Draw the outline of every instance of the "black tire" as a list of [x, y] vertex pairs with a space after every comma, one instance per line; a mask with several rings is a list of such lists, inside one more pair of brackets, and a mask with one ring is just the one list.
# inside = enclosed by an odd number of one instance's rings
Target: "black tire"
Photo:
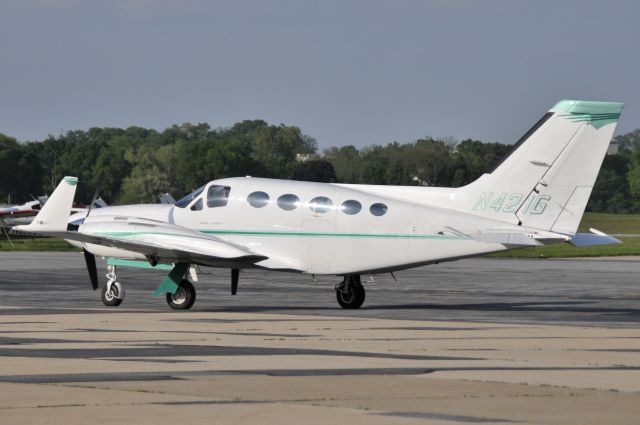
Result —
[[186, 310], [191, 308], [195, 302], [196, 298], [196, 291], [192, 283], [188, 279], [183, 279], [178, 286], [175, 294], [167, 293], [166, 298], [167, 303], [172, 309], [179, 310]]
[[362, 306], [365, 300], [365, 289], [361, 283], [352, 283], [348, 292], [346, 293], [340, 288], [336, 289], [336, 294], [337, 300], [339, 304], [342, 308], [349, 309], [357, 309]]
[[107, 294], [107, 285], [104, 285], [101, 292], [102, 296], [102, 301], [105, 306], [112, 307], [117, 307], [122, 303], [123, 299], [117, 298], [118, 292], [118, 288], [114, 283], [111, 287], [111, 293]]

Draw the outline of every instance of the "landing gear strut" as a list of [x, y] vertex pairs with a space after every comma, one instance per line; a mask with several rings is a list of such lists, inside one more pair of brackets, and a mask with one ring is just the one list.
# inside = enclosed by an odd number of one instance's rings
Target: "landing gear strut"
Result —
[[111, 265], [107, 266], [108, 271], [106, 275], [108, 280], [102, 290], [102, 301], [105, 306], [111, 307], [115, 307], [120, 305], [124, 299], [125, 293], [124, 289], [120, 282], [117, 281], [116, 267]]
[[357, 309], [365, 302], [365, 290], [361, 282], [360, 275], [346, 275], [343, 281], [335, 286], [337, 300], [341, 307], [347, 309]]

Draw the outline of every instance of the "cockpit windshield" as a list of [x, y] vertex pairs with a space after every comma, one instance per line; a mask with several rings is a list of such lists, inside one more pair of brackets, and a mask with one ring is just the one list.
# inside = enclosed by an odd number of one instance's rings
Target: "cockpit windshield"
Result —
[[180, 208], [184, 208], [194, 200], [197, 196], [201, 194], [205, 187], [205, 185], [203, 185], [184, 197], [177, 201], [174, 205]]

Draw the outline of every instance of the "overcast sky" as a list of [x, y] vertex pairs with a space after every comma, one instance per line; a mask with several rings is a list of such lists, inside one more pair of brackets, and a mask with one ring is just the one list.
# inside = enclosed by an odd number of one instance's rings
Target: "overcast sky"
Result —
[[116, 1], [44, 0], [0, 0], [0, 131], [19, 140], [37, 140], [69, 130], [100, 126], [125, 127], [136, 125], [161, 130], [173, 124], [207, 122], [213, 127], [228, 127], [241, 120], [259, 118], [275, 124], [295, 125], [317, 140], [320, 147], [408, 142], [424, 136], [466, 138], [512, 143], [560, 98], [624, 101], [626, 105], [617, 134], [640, 128], [640, 24], [640, 2], [635, 0], [577, 1], [506, 0], [340, 1], [195, 1], [128, 0]]

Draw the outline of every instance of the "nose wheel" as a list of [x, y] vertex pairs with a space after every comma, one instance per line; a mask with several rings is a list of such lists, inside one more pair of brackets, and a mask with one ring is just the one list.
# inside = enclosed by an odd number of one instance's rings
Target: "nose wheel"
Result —
[[185, 310], [190, 309], [193, 305], [196, 299], [196, 291], [193, 285], [190, 281], [186, 279], [182, 279], [175, 293], [166, 293], [166, 299], [167, 303], [172, 309], [181, 310]]
[[110, 307], [114, 307], [118, 306], [122, 303], [124, 296], [124, 291], [121, 284], [119, 282], [115, 282], [110, 285], [104, 285], [102, 291], [102, 301], [104, 305]]
[[347, 275], [341, 283], [335, 287], [338, 304], [343, 308], [348, 309], [356, 309], [362, 306], [365, 300], [365, 290], [363, 286], [359, 275]]
[[110, 307], [114, 307], [119, 306], [122, 302], [124, 298], [125, 293], [124, 288], [121, 283], [117, 281], [117, 276], [115, 266], [108, 266], [108, 273], [105, 275], [108, 279], [107, 284], [103, 286], [102, 293], [102, 301], [104, 305]]

